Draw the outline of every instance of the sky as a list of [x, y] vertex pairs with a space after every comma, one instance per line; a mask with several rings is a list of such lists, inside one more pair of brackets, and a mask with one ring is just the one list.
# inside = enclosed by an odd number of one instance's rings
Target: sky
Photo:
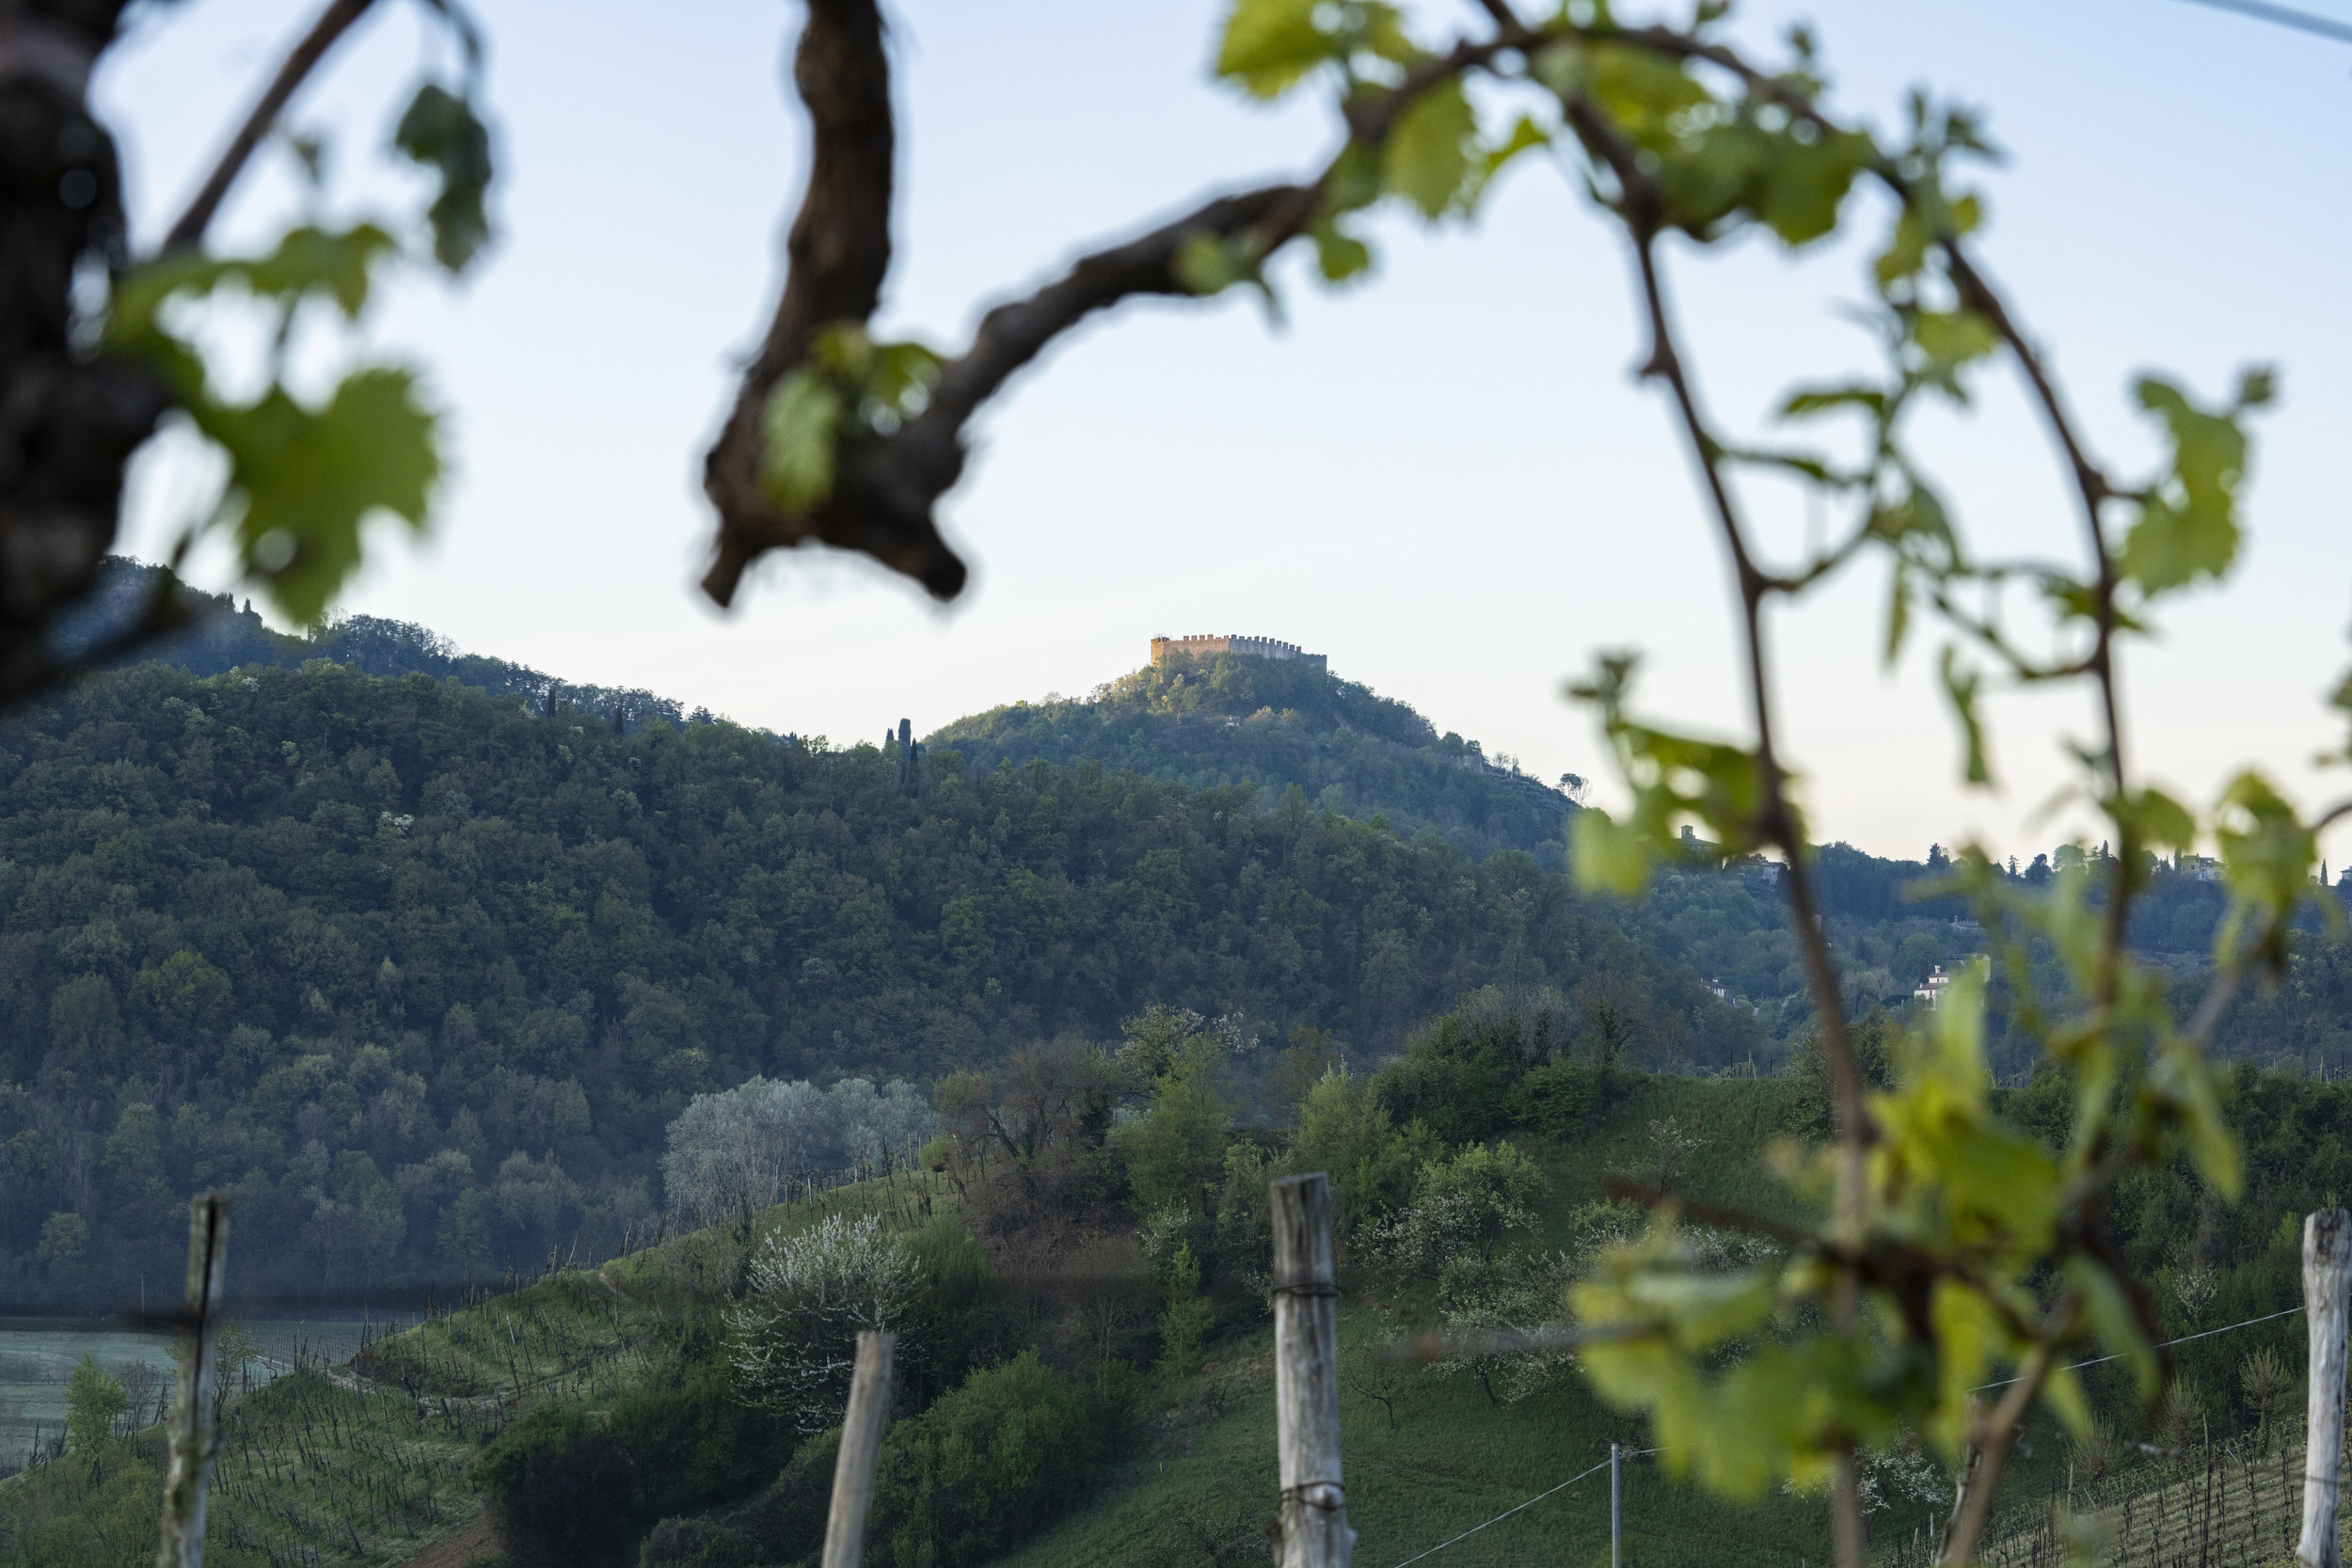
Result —
[[[785, 71], [801, 8], [775, 1], [488, 0], [486, 86], [500, 155], [497, 250], [456, 285], [412, 268], [365, 325], [365, 351], [419, 365], [448, 420], [453, 466], [424, 542], [385, 521], [342, 608], [425, 624], [459, 644], [584, 683], [646, 688], [754, 725], [850, 741], [911, 718], [918, 733], [1002, 702], [1083, 692], [1142, 664], [1153, 634], [1243, 633], [1284, 639], [1548, 780], [1572, 770], [1618, 800], [1594, 719], [1562, 695], [1604, 649], [1642, 652], [1641, 711], [1657, 722], [1747, 737], [1730, 578], [1664, 404], [1630, 374], [1641, 350], [1623, 245], [1559, 165], [1523, 159], [1468, 226], [1382, 217], [1372, 279], [1336, 293], [1278, 266], [1279, 321], [1248, 296], [1131, 305], [1067, 336], [982, 416], [966, 478], [939, 514], [974, 579], [952, 607], [860, 560], [813, 550], [771, 556], [724, 614], [695, 590], [709, 545], [700, 462], [772, 305], [807, 146]], [[2250, 764], [2312, 805], [2352, 791], [2312, 759], [2344, 740], [2324, 700], [2352, 658], [2352, 534], [2343, 524], [2352, 415], [2352, 317], [2343, 293], [2352, 238], [2352, 49], [2179, 0], [1756, 1], [1736, 14], [1740, 36], [1768, 52], [1792, 21], [1813, 26], [1841, 114], [1894, 134], [1915, 86], [1978, 107], [2006, 159], [1977, 177], [1992, 216], [1979, 252], [2046, 353], [2099, 456], [2132, 476], [2159, 454], [2128, 387], [2152, 368], [2217, 399], [2246, 363], [2277, 364], [2284, 398], [2258, 425], [2242, 565], [2226, 588], [2184, 595], [2123, 667], [2129, 754], [2146, 778], [2201, 802]], [[954, 350], [989, 305], [1037, 285], [1075, 256], [1224, 190], [1314, 168], [1335, 139], [1319, 103], [1249, 104], [1209, 77], [1218, 5], [904, 0], [889, 8], [900, 149], [895, 264], [878, 328]], [[1799, 769], [1815, 836], [1904, 859], [1965, 841], [2028, 857], [2089, 824], [2058, 793], [2090, 714], [2079, 692], [2000, 693], [1990, 704], [1997, 791], [1968, 791], [1927, 638], [1883, 667], [1884, 571], [1872, 563], [1770, 620], [1783, 751]], [[1763, 241], [1669, 248], [1670, 287], [1701, 396], [1728, 431], [1762, 441], [1787, 388], [1867, 367], [1869, 342], [1848, 316], [1884, 214], [1861, 198], [1862, 240], [1791, 255]], [[148, 5], [92, 87], [122, 143], [136, 246], [153, 245], [310, 11], [282, 0]], [[386, 3], [349, 36], [289, 116], [328, 140], [327, 193], [307, 194], [283, 152], [265, 152], [222, 213], [216, 245], [259, 248], [297, 216], [413, 214], [421, 186], [382, 153], [418, 73], [449, 68], [424, 8]], [[1993, 373], [1970, 409], [1924, 420], [1919, 441], [1978, 549], [2080, 562], [2064, 475], [2010, 375]], [[121, 547], [153, 560], [208, 506], [215, 471], [184, 437], [160, 437], [136, 464]], [[1791, 491], [1747, 487], [1765, 547], [1787, 560], [1819, 526]], [[1476, 24], [1461, 0], [1410, 10], [1426, 41]], [[353, 351], [318, 333], [304, 356], [317, 376]], [[216, 550], [190, 569], [206, 587], [234, 585]], [[2352, 22], [2352, 0], [2308, 1]]]

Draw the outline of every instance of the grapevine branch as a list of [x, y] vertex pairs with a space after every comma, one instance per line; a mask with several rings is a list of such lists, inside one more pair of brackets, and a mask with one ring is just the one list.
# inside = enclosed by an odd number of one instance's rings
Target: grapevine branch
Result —
[[[1221, 195], [1137, 236], [1082, 257], [1051, 284], [989, 310], [965, 353], [944, 365], [922, 410], [896, 432], [846, 441], [832, 497], [805, 515], [785, 512], [771, 499], [761, 480], [767, 403], [782, 380], [806, 359], [819, 328], [871, 319], [888, 269], [893, 132], [882, 25], [873, 0], [812, 0], [796, 57], [795, 81], [813, 125], [815, 147], [809, 182], [787, 242], [787, 282], [761, 348], [745, 370], [730, 417], [706, 460], [705, 489], [719, 515], [713, 560], [701, 586], [717, 604], [731, 605], [749, 564], [771, 549], [817, 542], [862, 552], [915, 579], [941, 600], [961, 594], [968, 569], [938, 532], [932, 509], [963, 473], [966, 427], [983, 405], [1056, 339], [1097, 312], [1138, 296], [1190, 296], [1179, 261], [1199, 240], [1218, 241], [1258, 264], [1298, 237], [1320, 213], [1331, 166], [1312, 179]], [[1436, 84], [1482, 68], [1536, 37], [1513, 24], [1492, 39], [1464, 41], [1414, 66], [1393, 87], [1348, 105], [1349, 147], [1379, 146], [1408, 103]]]
[[191, 203], [168, 231], [160, 249], [166, 253], [196, 246], [245, 166], [294, 95], [344, 33], [371, 8], [374, 0], [332, 0], [296, 44], [252, 108]]
[[[1735, 570], [1749, 676], [1751, 714], [1756, 732], [1755, 765], [1758, 784], [1757, 837], [1784, 848], [1792, 913], [1830, 1068], [1843, 1154], [1837, 1189], [1838, 1230], [1849, 1245], [1860, 1239], [1865, 1152], [1871, 1137], [1861, 1081], [1805, 862], [1805, 847], [1775, 751], [1768, 659], [1761, 621], [1762, 604], [1774, 584], [1756, 565], [1721, 468], [1722, 447], [1707, 428], [1672, 331], [1656, 254], [1662, 205], [1658, 190], [1629, 147], [1589, 102], [1577, 99], [1567, 108], [1578, 132], [1608, 164], [1618, 182], [1621, 214], [1631, 238], [1650, 329], [1650, 353], [1640, 374], [1662, 381], [1670, 390]], [[1839, 1450], [1835, 1467], [1833, 1521], [1836, 1553], [1840, 1568], [1860, 1568], [1865, 1551], [1855, 1459], [1850, 1447]], [[1851, 1326], [1858, 1296], [1853, 1270], [1840, 1272], [1836, 1307], [1839, 1323]]]

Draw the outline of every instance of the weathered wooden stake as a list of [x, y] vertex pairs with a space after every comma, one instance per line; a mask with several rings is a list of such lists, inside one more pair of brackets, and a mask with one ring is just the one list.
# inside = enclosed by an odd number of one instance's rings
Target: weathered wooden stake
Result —
[[179, 1334], [177, 1401], [170, 1437], [168, 1473], [164, 1492], [157, 1568], [200, 1568], [205, 1536], [205, 1494], [219, 1440], [212, 1426], [215, 1371], [214, 1362], [215, 1338], [223, 1301], [229, 1200], [219, 1194], [206, 1194], [191, 1201], [190, 1239], [183, 1315]]
[[2344, 1568], [2338, 1537], [2346, 1371], [2347, 1289], [2352, 1287], [2352, 1214], [2340, 1207], [2309, 1214], [2303, 1228], [2303, 1274], [2309, 1342], [2307, 1445], [2302, 1531], [2296, 1560], [2310, 1568]]
[[1329, 1186], [1325, 1173], [1314, 1173], [1271, 1182], [1275, 1329], [1281, 1541], [1279, 1568], [1348, 1568], [1356, 1537], [1346, 1521], [1341, 1461], [1338, 1389], [1337, 1299]]
[[834, 1477], [826, 1538], [821, 1560], [822, 1568], [860, 1568], [865, 1531], [873, 1494], [878, 1450], [889, 1402], [895, 1336], [868, 1331], [858, 1334], [855, 1364]]

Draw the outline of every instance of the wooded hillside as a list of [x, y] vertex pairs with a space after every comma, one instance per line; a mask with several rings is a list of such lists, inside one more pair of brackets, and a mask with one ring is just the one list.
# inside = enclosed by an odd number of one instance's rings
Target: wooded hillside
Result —
[[286, 1290], [453, 1275], [572, 1245], [607, 1245], [661, 1201], [651, 1160], [690, 1096], [765, 1073], [930, 1077], [1061, 1033], [1104, 1038], [1152, 1000], [1246, 1017], [1274, 1038], [1311, 1025], [1369, 1053], [1476, 985], [1576, 984], [1605, 970], [1638, 1021], [1678, 1053], [1728, 1060], [1752, 1049], [1754, 1023], [1647, 939], [1640, 913], [1585, 902], [1515, 852], [1480, 861], [1248, 786], [1197, 791], [1088, 764], [977, 770], [945, 749], [925, 761], [714, 724], [616, 726], [416, 674], [393, 681], [321, 661], [201, 679], [154, 664], [89, 680], [0, 735], [0, 1069], [8, 1155], [0, 1234], [19, 1297], [112, 1290], [136, 1267], [168, 1269], [185, 1192], [211, 1183], [237, 1193], [243, 1235], [272, 1238]]

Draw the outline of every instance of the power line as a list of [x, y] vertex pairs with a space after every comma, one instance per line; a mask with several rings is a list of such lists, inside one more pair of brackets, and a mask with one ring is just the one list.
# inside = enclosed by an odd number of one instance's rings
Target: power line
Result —
[[2328, 18], [2262, 0], [2189, 0], [2190, 3], [2236, 13], [2286, 27], [2342, 41], [2352, 42], [2352, 25]]
[[[2302, 1312], [2306, 1308], [2298, 1306], [2281, 1311], [2184, 1337], [2150, 1348], [2167, 1348]], [[2129, 1353], [2117, 1353], [2071, 1364], [2066, 1370], [2073, 1370], [2117, 1359]], [[2010, 1386], [2022, 1379], [2014, 1377], [1972, 1388], [1968, 1392], [1979, 1392]]]
[[[1576, 1483], [1609, 1467], [1610, 1461], [1603, 1462], [1506, 1511], [1438, 1545], [1434, 1546], [1397, 1565], [1401, 1568], [1436, 1553]], [[1618, 1456], [1622, 1459], [1637, 1458], [1661, 1451], [1658, 1448]]]

